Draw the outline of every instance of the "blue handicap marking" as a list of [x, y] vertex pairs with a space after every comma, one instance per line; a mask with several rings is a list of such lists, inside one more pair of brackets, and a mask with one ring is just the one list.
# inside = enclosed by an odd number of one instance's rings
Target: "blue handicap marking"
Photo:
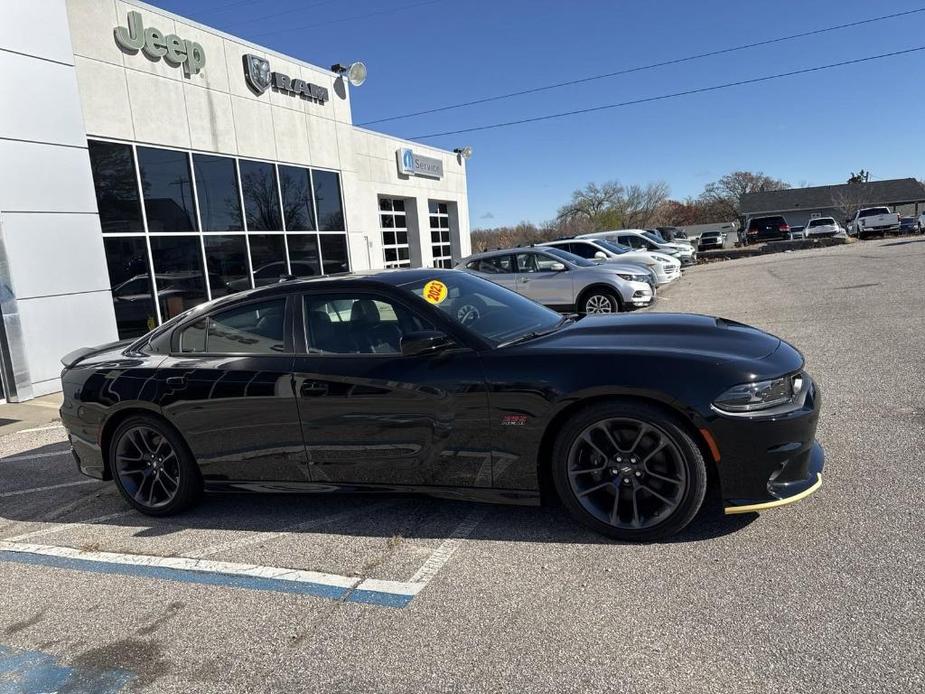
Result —
[[57, 692], [72, 694], [112, 694], [120, 691], [135, 678], [128, 670], [72, 667], [58, 663], [58, 657], [38, 651], [14, 649], [0, 645], [0, 694], [35, 694]]

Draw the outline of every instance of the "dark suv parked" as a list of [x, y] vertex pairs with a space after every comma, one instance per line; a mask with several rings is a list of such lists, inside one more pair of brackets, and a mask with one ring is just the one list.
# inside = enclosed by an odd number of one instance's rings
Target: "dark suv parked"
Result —
[[790, 227], [786, 220], [783, 216], [753, 217], [748, 222], [746, 229], [745, 240], [746, 244], [765, 241], [778, 240], [786, 240], [790, 238]]

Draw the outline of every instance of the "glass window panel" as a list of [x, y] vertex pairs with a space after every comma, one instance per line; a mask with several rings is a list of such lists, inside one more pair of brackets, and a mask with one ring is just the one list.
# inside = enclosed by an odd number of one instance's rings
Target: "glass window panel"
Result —
[[323, 270], [325, 274], [349, 272], [350, 270], [347, 246], [347, 239], [345, 235], [322, 234], [320, 237], [321, 249], [323, 260]]
[[448, 207], [447, 203], [438, 203], [438, 212], [441, 214], [448, 214]]
[[289, 251], [291, 274], [298, 277], [309, 277], [321, 274], [319, 256], [317, 234], [297, 234], [295, 235], [288, 235], [287, 240]]
[[429, 323], [397, 304], [367, 296], [334, 295], [325, 297], [306, 297], [303, 306], [307, 341], [310, 351], [330, 353], [392, 354], [399, 353], [401, 340], [405, 330], [414, 331], [433, 329]]
[[440, 228], [445, 229], [449, 229], [449, 218], [447, 217], [443, 217], [441, 218], [440, 219]]
[[395, 228], [407, 228], [407, 219], [405, 215], [396, 215], [394, 220]]
[[405, 212], [405, 201], [402, 199], [393, 199], [393, 209], [397, 212]]
[[383, 211], [392, 211], [392, 200], [387, 198], [380, 198], [379, 203], [379, 209]]
[[410, 258], [410, 252], [408, 247], [399, 247], [398, 249], [399, 259], [406, 260]]
[[312, 174], [318, 218], [318, 231], [341, 231], [345, 229], [340, 190], [339, 174], [333, 172], [314, 170]]
[[104, 238], [104, 246], [119, 338], [123, 339], [139, 337], [157, 326], [157, 319], [150, 274], [146, 241], [144, 237], [127, 237], [113, 238]]
[[408, 233], [404, 231], [401, 232], [397, 232], [396, 234], [397, 244], [408, 244]]
[[212, 317], [209, 322], [206, 344], [207, 351], [211, 353], [241, 353], [268, 354], [285, 352], [284, 337], [285, 299], [278, 299], [257, 304], [252, 304], [220, 313]]
[[393, 261], [397, 260], [397, 253], [396, 249], [392, 248], [384, 249], [384, 256], [386, 261]]
[[289, 274], [286, 263], [284, 235], [249, 235], [248, 239], [250, 244], [251, 258], [254, 271], [254, 282], [256, 286], [264, 286], [278, 282], [283, 277]]
[[381, 215], [381, 223], [383, 228], [394, 228], [394, 217], [391, 215]]
[[439, 217], [435, 216], [430, 216], [430, 224], [431, 228], [438, 228], [439, 226]]
[[385, 245], [396, 245], [396, 236], [394, 232], [383, 231], [383, 241]]
[[183, 330], [180, 336], [180, 352], [205, 352], [206, 340], [206, 334], [208, 322], [208, 318], [204, 318], [192, 324]]
[[[279, 231], [283, 230], [275, 165], [266, 163], [244, 160], [240, 160], [239, 165], [248, 231]], [[302, 187], [304, 191], [308, 189], [307, 182]]]
[[158, 236], [150, 238], [153, 257], [154, 268], [162, 319], [166, 321], [182, 312], [207, 300], [202, 264], [202, 254], [199, 236]]
[[212, 235], [206, 235], [204, 239], [208, 276], [212, 297], [215, 298], [247, 289], [251, 287], [247, 256], [246, 241], [243, 235], [230, 236]]
[[133, 153], [130, 145], [92, 141], [88, 142], [92, 173], [102, 230], [104, 232], [144, 232]]
[[438, 213], [438, 203], [435, 201], [429, 200], [428, 203], [429, 213], [434, 214]]
[[436, 232], [432, 231], [431, 234], [431, 239], [432, 243], [438, 243], [440, 240], [440, 236], [439, 232]]
[[187, 153], [169, 150], [138, 147], [138, 157], [149, 232], [180, 232], [196, 230], [196, 218]]
[[196, 181], [196, 189], [203, 231], [242, 231], [243, 227], [235, 161], [232, 158], [198, 154], [193, 154], [193, 163]]
[[283, 203], [283, 215], [287, 231], [315, 231], [316, 227], [309, 170], [304, 168], [287, 166], [279, 166], [280, 185]]

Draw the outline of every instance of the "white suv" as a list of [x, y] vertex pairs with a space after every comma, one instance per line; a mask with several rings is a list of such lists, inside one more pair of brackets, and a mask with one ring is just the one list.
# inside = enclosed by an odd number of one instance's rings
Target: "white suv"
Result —
[[649, 231], [634, 229], [597, 232], [581, 235], [575, 238], [601, 238], [627, 246], [637, 250], [643, 250], [661, 252], [676, 258], [684, 265], [693, 265], [696, 261], [696, 252], [691, 244], [681, 243], [668, 243]]
[[681, 264], [679, 260], [664, 253], [638, 250], [600, 238], [574, 238], [546, 242], [538, 245], [559, 248], [586, 259], [620, 263], [627, 262], [642, 264], [655, 273], [657, 284], [661, 286], [677, 279], [681, 276]]

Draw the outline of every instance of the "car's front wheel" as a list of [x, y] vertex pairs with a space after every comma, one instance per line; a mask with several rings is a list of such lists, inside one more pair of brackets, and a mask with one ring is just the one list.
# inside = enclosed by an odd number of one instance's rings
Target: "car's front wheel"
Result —
[[581, 312], [587, 314], [603, 314], [616, 313], [621, 310], [620, 300], [616, 293], [612, 291], [604, 289], [593, 289], [584, 296], [580, 308]]
[[171, 427], [154, 417], [141, 415], [128, 418], [118, 426], [110, 441], [109, 458], [113, 478], [121, 494], [132, 506], [143, 513], [154, 516], [165, 516], [185, 510], [197, 502], [202, 492], [202, 479], [197, 466], [181, 437]]
[[703, 455], [691, 436], [671, 417], [648, 403], [627, 401], [596, 405], [581, 412], [566, 423], [556, 441], [552, 457], [553, 478], [558, 495], [573, 517], [600, 533], [623, 541], [650, 541], [675, 534], [689, 524], [701, 507], [705, 494], [707, 478]]

